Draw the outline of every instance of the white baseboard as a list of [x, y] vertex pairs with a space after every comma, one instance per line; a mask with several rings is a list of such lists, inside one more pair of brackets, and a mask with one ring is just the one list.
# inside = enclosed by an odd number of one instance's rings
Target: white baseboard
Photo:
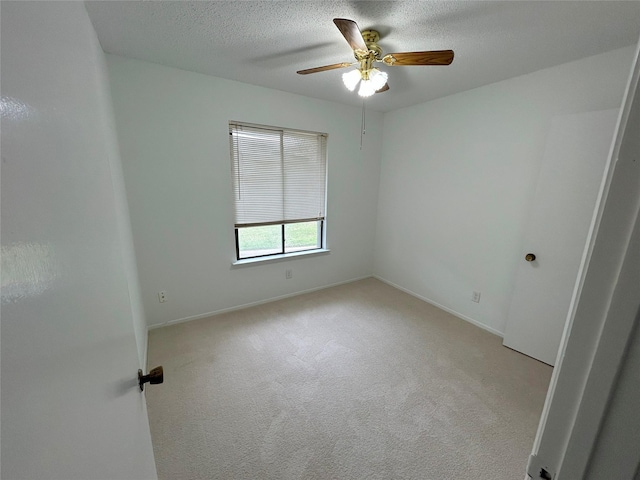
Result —
[[327, 285], [257, 301], [187, 317], [182, 318], [148, 326], [144, 352], [145, 366], [147, 362], [148, 338], [148, 331], [167, 326], [191, 321], [218, 315], [229, 312], [239, 310], [309, 293], [373, 277], [393, 287], [430, 304], [459, 318], [502, 338], [505, 334], [479, 321], [467, 316], [427, 298], [377, 275], [368, 275]]
[[373, 275], [373, 277], [383, 282], [408, 294], [426, 302], [442, 310], [447, 312], [472, 324], [502, 338], [504, 337], [504, 333], [497, 330], [483, 323], [440, 304], [401, 286], [385, 279], [377, 275]]
[[218, 315], [233, 311], [252, 307], [300, 295], [357, 281], [367, 278], [370, 278], [374, 275], [367, 275], [361, 277], [309, 289], [258, 301], [227, 308], [169, 321], [158, 324], [153, 324], [148, 326], [148, 331], [167, 326], [191, 321]]

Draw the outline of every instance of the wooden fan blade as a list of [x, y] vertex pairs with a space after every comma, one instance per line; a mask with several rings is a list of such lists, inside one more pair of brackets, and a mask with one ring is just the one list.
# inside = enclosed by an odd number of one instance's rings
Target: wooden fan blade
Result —
[[386, 65], [393, 66], [429, 65], [448, 65], [452, 63], [454, 56], [454, 52], [451, 50], [443, 50], [439, 51], [408, 52], [398, 53], [393, 53], [385, 55], [382, 60]]
[[314, 73], [331, 70], [336, 69], [350, 67], [353, 63], [344, 62], [340, 63], [329, 65], [308, 69], [297, 71], [298, 74], [304, 75]]
[[390, 87], [389, 87], [388, 83], [384, 83], [386, 84], [374, 93], [381, 93], [389, 90]]
[[364, 53], [368, 52], [368, 48], [356, 23], [357, 22], [347, 19], [335, 18], [333, 21], [349, 44], [354, 51], [359, 50]]

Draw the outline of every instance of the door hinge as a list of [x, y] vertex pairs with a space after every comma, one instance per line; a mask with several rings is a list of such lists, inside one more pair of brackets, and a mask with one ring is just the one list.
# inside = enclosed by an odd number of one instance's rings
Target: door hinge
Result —
[[528, 463], [526, 472], [528, 476], [535, 480], [555, 480], [555, 472], [550, 468], [546, 462], [536, 455], [531, 455]]

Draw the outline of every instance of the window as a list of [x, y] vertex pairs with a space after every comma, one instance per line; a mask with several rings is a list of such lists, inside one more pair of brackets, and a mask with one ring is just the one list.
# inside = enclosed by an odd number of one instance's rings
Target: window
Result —
[[235, 215], [236, 260], [285, 254], [324, 248], [323, 242], [325, 217], [326, 175], [326, 134], [235, 123], [229, 123]]

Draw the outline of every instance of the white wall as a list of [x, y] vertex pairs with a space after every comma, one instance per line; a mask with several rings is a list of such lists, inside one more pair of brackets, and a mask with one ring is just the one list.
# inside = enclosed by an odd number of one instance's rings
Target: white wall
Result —
[[[620, 107], [633, 53], [632, 46], [533, 73], [419, 105], [388, 113], [384, 116], [384, 131], [374, 270], [377, 276], [500, 334], [504, 332], [517, 263], [523, 255], [523, 233], [540, 166], [548, 128], [552, 118], [557, 115]], [[480, 304], [470, 302], [473, 290], [482, 292]]]
[[143, 304], [134, 246], [130, 214], [125, 191], [124, 177], [117, 136], [112, 101], [104, 52], [100, 50], [97, 59], [98, 77], [105, 113], [102, 117], [103, 123], [103, 131], [106, 138], [106, 152], [109, 159], [112, 183], [115, 193], [114, 198], [118, 224], [118, 228], [129, 297], [140, 368], [146, 371], [146, 360], [148, 336], [147, 329], [147, 322]]
[[143, 355], [137, 354], [134, 322], [143, 334], [144, 319], [135, 285], [135, 274], [121, 170], [110, 107], [104, 56], [82, 2], [4, 2], [0, 5], [2, 18], [2, 96], [0, 103], [2, 142], [2, 370], [1, 449], [2, 479], [154, 479], [156, 474], [144, 396], [137, 385], [137, 372]]
[[[122, 158], [144, 306], [150, 326], [218, 311], [371, 275], [373, 271], [373, 255], [382, 130], [382, 114], [368, 111], [365, 147], [360, 151], [360, 109], [107, 54], [107, 60]], [[328, 133], [328, 181], [327, 244], [330, 254], [234, 268], [230, 266], [235, 256], [228, 129], [231, 120], [324, 132]], [[159, 304], [157, 294], [161, 289], [167, 292], [167, 302]], [[285, 269], [293, 269], [293, 279], [285, 280]]]

